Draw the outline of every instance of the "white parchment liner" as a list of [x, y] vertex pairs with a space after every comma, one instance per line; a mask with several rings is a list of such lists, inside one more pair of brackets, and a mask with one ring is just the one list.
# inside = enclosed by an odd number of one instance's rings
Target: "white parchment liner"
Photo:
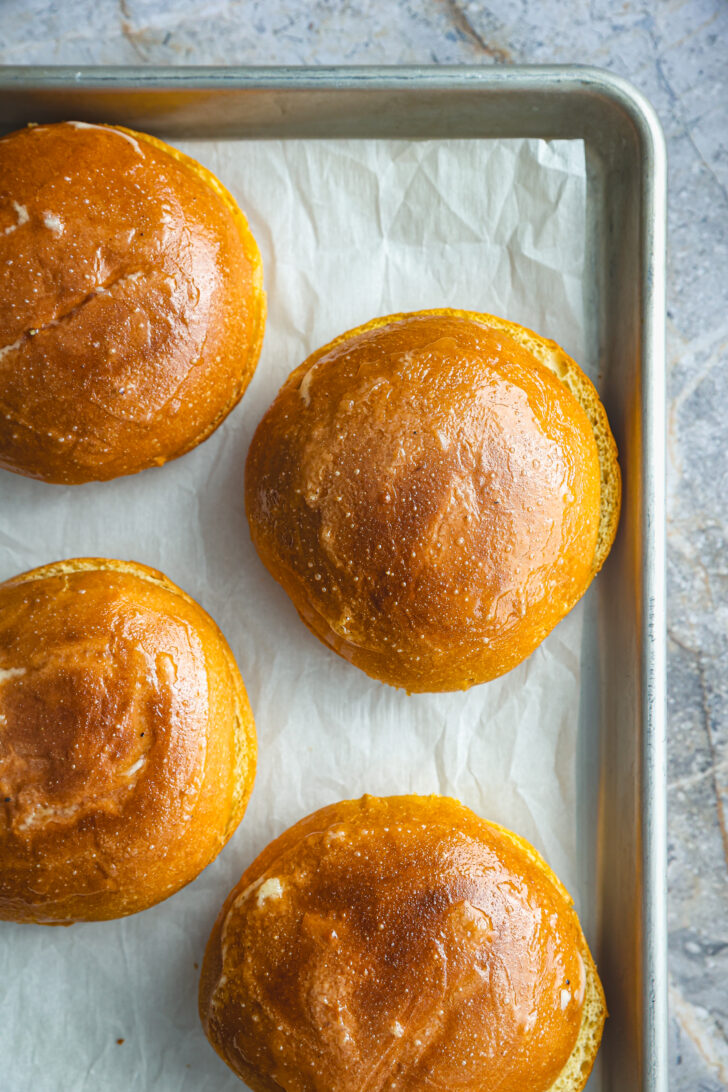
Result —
[[200, 601], [222, 626], [243, 672], [259, 731], [259, 771], [252, 801], [240, 829], [218, 860], [189, 888], [152, 910], [123, 921], [55, 929], [0, 923], [0, 1086], [19, 1092], [231, 1092], [242, 1087], [207, 1045], [197, 1019], [197, 967], [217, 908], [262, 845], [304, 814], [334, 800], [364, 793], [435, 792], [449, 793], [533, 841], [577, 897], [575, 756], [579, 703], [582, 609], [578, 606], [529, 660], [503, 679], [462, 694], [408, 696], [370, 680], [321, 646], [298, 620], [291, 603], [262, 567], [250, 543], [243, 508], [243, 466], [252, 431], [289, 371], [318, 345], [378, 314], [442, 306], [488, 311], [517, 320], [560, 342], [593, 376], [595, 363], [585, 299], [586, 178], [581, 142], [479, 141], [186, 142], [179, 146], [215, 171], [240, 201], [262, 249], [270, 314], [259, 369], [241, 405], [206, 444], [169, 466], [116, 482], [65, 489], [0, 473], [0, 578], [61, 557], [97, 555], [136, 559], [161, 569]]

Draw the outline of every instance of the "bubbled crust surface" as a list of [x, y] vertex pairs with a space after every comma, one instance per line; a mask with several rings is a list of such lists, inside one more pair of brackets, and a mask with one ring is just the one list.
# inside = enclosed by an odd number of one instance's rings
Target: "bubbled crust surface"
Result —
[[0, 467], [53, 482], [78, 483], [130, 474], [180, 455], [205, 438], [237, 403], [252, 375], [260, 352], [265, 314], [260, 255], [246, 222], [230, 194], [201, 165], [152, 137], [120, 129], [75, 122], [28, 128], [0, 139]]
[[600, 528], [600, 463], [595, 434], [587, 414], [565, 384], [516, 337], [527, 331], [486, 315], [443, 311], [381, 318], [343, 336], [316, 353], [291, 374], [255, 433], [246, 467], [246, 503], [253, 541], [264, 563], [289, 594], [306, 625], [327, 645], [375, 678], [414, 692], [463, 689], [503, 674], [529, 655], [583, 594], [597, 567], [595, 549]]
[[526, 843], [445, 797], [366, 798], [325, 807], [284, 833], [250, 866], [223, 906], [206, 950], [199, 991], [203, 1026], [217, 1052], [256, 1092], [420, 1092], [425, 1088], [465, 1092], [547, 1092], [568, 1066], [580, 1036], [589, 969], [601, 1016], [595, 1046], [565, 1089], [581, 1089], [591, 1068], [604, 1017], [603, 995], [570, 898], [540, 857]]
[[0, 585], [0, 918], [53, 924], [118, 917], [149, 907], [188, 883], [216, 856], [242, 817], [253, 784], [256, 754], [255, 728], [243, 684], [226, 641], [209, 616], [188, 596], [159, 573], [135, 563], [100, 559], [74, 559], [29, 572]]

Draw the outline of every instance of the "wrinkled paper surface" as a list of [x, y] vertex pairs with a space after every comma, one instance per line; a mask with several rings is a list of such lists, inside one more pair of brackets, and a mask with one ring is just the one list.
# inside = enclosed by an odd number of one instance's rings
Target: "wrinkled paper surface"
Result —
[[15, 1092], [231, 1092], [242, 1087], [208, 1046], [196, 1016], [197, 967], [219, 905], [244, 868], [268, 841], [304, 814], [339, 798], [407, 792], [451, 794], [534, 842], [583, 905], [577, 864], [575, 761], [579, 707], [583, 606], [578, 606], [527, 662], [502, 679], [461, 694], [408, 696], [371, 680], [327, 650], [305, 629], [284, 593], [267, 574], [252, 548], [243, 511], [243, 465], [252, 432], [286, 375], [317, 346], [378, 314], [448, 305], [505, 315], [556, 339], [594, 375], [586, 295], [586, 178], [581, 142], [499, 141], [334, 141], [180, 143], [219, 175], [240, 201], [263, 253], [270, 313], [260, 365], [243, 402], [209, 441], [176, 463], [116, 482], [67, 488], [45, 485], [0, 472], [0, 579], [62, 557], [98, 555], [138, 560], [162, 570], [203, 604], [224, 630], [243, 672], [259, 730], [259, 770], [250, 808], [233, 841], [197, 881], [167, 902], [124, 921], [59, 928], [0, 924], [0, 1085]]

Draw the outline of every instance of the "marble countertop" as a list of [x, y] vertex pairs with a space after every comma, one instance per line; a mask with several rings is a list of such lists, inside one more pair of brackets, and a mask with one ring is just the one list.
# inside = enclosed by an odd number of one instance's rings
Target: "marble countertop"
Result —
[[728, 6], [724, 0], [477, 0], [120, 0], [3, 0], [0, 30], [0, 63], [100, 64], [559, 63], [586, 63], [605, 67], [630, 79], [651, 99], [662, 119], [670, 155], [668, 318], [669, 477], [668, 481], [669, 719], [669, 883], [671, 1089], [675, 1092], [716, 1092], [728, 1086], [728, 679], [724, 669], [728, 642], [727, 553], [728, 520], [720, 498], [728, 480], [728, 446], [725, 421], [728, 402]]

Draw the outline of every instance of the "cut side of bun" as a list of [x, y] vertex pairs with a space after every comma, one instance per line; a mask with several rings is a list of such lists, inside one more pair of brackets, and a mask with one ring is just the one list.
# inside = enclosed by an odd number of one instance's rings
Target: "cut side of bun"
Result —
[[586, 971], [586, 988], [582, 1022], [576, 1044], [568, 1061], [558, 1078], [551, 1087], [550, 1092], [581, 1092], [589, 1078], [600, 1046], [603, 1028], [607, 1013], [603, 989], [590, 953], [586, 949], [582, 954]]

